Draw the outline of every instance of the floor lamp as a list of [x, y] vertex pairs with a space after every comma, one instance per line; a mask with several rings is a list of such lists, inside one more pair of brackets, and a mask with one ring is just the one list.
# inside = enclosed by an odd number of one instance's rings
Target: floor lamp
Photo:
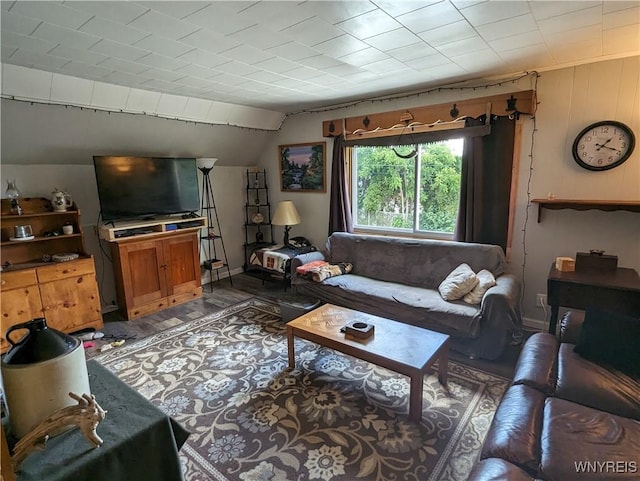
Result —
[[[206, 258], [202, 265], [211, 272], [211, 282], [213, 282], [213, 271], [215, 270], [217, 279], [219, 282], [219, 269], [226, 267], [230, 284], [233, 286], [226, 251], [221, 233], [219, 220], [214, 197], [210, 176], [210, 174], [218, 158], [197, 158], [197, 165], [202, 174], [202, 184], [201, 215], [206, 215], [207, 219], [207, 226], [206, 235], [200, 237], [204, 244], [204, 250]], [[224, 259], [222, 265], [218, 265], [219, 260], [217, 254], [216, 241], [220, 242]], [[213, 285], [210, 290], [213, 291]], [[215, 220], [215, 229], [214, 226], [214, 218]]]

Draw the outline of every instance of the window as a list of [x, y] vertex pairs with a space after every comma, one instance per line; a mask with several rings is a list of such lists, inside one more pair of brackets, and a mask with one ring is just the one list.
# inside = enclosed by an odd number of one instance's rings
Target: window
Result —
[[451, 238], [455, 229], [460, 198], [461, 160], [464, 139], [458, 138], [439, 142], [391, 147], [353, 147], [352, 154], [352, 203], [354, 228], [396, 233], [439, 234]]

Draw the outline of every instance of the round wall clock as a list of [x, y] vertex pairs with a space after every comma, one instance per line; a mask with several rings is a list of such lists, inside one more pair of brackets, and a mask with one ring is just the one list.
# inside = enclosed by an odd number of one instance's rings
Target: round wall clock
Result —
[[611, 169], [620, 165], [630, 157], [635, 145], [635, 139], [632, 130], [625, 124], [615, 121], [608, 120], [594, 123], [587, 127], [578, 134], [573, 144], [572, 153], [575, 161], [583, 168], [594, 171], [601, 171]]

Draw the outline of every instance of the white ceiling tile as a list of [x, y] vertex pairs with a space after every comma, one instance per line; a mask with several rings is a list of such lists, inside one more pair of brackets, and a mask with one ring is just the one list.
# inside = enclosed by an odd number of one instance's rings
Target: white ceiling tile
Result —
[[544, 41], [542, 36], [538, 30], [519, 34], [504, 38], [502, 38], [488, 42], [491, 47], [497, 52], [502, 52], [526, 47], [536, 45], [543, 45]]
[[559, 63], [573, 63], [584, 59], [591, 58], [602, 55], [603, 50], [602, 39], [592, 39], [578, 42], [579, 48], [575, 48], [576, 46], [571, 43], [561, 43], [554, 49], [553, 58]]
[[173, 118], [178, 117], [184, 112], [184, 109], [187, 104], [187, 98], [179, 95], [162, 94], [158, 103], [157, 111], [159, 116], [160, 115]]
[[275, 73], [264, 70], [261, 70], [256, 72], [248, 74], [245, 77], [249, 78], [256, 81], [269, 83], [278, 80], [282, 80], [283, 76]]
[[230, 61], [228, 58], [203, 50], [195, 48], [177, 58], [203, 67], [213, 67], [227, 63]]
[[229, 35], [229, 37], [240, 42], [263, 50], [287, 43], [291, 41], [291, 39], [285, 35], [274, 31], [261, 25], [254, 25], [233, 34]]
[[148, 66], [160, 68], [162, 69], [173, 70], [186, 66], [189, 63], [182, 60], [168, 57], [154, 53], [149, 54], [137, 60], [137, 63]]
[[240, 76], [249, 75], [247, 74], [253, 73], [259, 70], [259, 68], [254, 66], [248, 65], [240, 62], [234, 61], [219, 66], [214, 70], [218, 70], [235, 75]]
[[452, 62], [440, 65], [434, 65], [425, 71], [433, 78], [437, 78], [452, 79], [458, 76], [462, 76], [466, 73], [464, 69], [456, 64]]
[[64, 64], [70, 61], [67, 59], [62, 59], [58, 57], [31, 52], [19, 48], [11, 57], [11, 61], [23, 66], [31, 67], [45, 70], [52, 69], [58, 71]]
[[336, 85], [345, 83], [343, 79], [336, 76], [331, 75], [324, 73], [322, 75], [309, 81], [315, 85], [326, 86]]
[[404, 0], [400, 1], [394, 0], [376, 0], [375, 3], [378, 7], [390, 15], [396, 17], [439, 2], [442, 0], [422, 0], [418, 1], [410, 0]]
[[[203, 79], [208, 79], [218, 74], [210, 69], [199, 66], [197, 65], [191, 64], [186, 66], [170, 72], [175, 75], [197, 77]], [[179, 77], [172, 80], [174, 81], [181, 77]]]
[[254, 64], [255, 67], [276, 73], [281, 73], [297, 68], [299, 64], [277, 57], [276, 57]]
[[636, 27], [640, 27], [640, 3], [636, 3], [635, 7], [623, 10], [618, 10], [604, 15], [603, 20], [603, 26], [604, 30], [631, 25], [636, 25]]
[[149, 33], [130, 27], [103, 19], [99, 18], [92, 18], [80, 28], [80, 31], [93, 35], [97, 37], [101, 37], [127, 44], [133, 44], [148, 35]]
[[437, 50], [447, 57], [456, 56], [479, 51], [487, 48], [489, 46], [480, 37], [476, 36], [477, 37], [468, 38], [437, 46]]
[[277, 85], [283, 88], [289, 88], [294, 89], [302, 83], [299, 79], [289, 78], [284, 78], [274, 82], [274, 85]]
[[[193, 67], [190, 65], [183, 68], [173, 71], [157, 68], [151, 67], [144, 71], [144, 76], [150, 78], [161, 80], [168, 82], [175, 82], [184, 77], [187, 77], [191, 73], [188, 68]], [[214, 72], [209, 71], [211, 76]]]
[[108, 68], [116, 71], [120, 71], [133, 74], [139, 74], [149, 69], [150, 68], [146, 65], [135, 62], [132, 62], [125, 60], [114, 58], [109, 58], [99, 65], [104, 68]]
[[104, 61], [109, 57], [92, 50], [82, 50], [60, 45], [57, 45], [51, 52], [53, 55], [64, 58], [87, 64], [94, 65]]
[[304, 45], [313, 46], [343, 35], [343, 31], [322, 19], [312, 18], [296, 24], [280, 31], [280, 33]]
[[404, 70], [408, 69], [407, 65], [393, 58], [389, 58], [374, 62], [361, 66], [362, 69], [367, 70], [373, 72], [395, 72]]
[[139, 84], [139, 88], [147, 90], [156, 91], [162, 93], [162, 94], [176, 91], [176, 84], [167, 81], [154, 78], [145, 81]]
[[288, 77], [301, 80], [309, 80], [322, 75], [321, 71], [314, 69], [305, 67], [301, 67], [287, 72], [286, 75]]
[[233, 9], [228, 7], [228, 2], [212, 2], [206, 7], [184, 18], [186, 22], [203, 27], [223, 35], [226, 35], [243, 30], [255, 24], [253, 20], [239, 15]]
[[381, 51], [372, 47], [366, 48], [366, 49], [353, 53], [343, 56], [339, 58], [340, 61], [357, 67], [360, 67], [369, 63], [375, 62], [389, 58], [388, 54]]
[[275, 56], [273, 53], [263, 51], [253, 47], [245, 45], [241, 45], [225, 51], [220, 54], [221, 56], [248, 64], [252, 64], [266, 60]]
[[344, 64], [339, 66], [327, 68], [326, 72], [331, 74], [335, 76], [344, 77], [364, 72], [361, 68], [346, 64]]
[[124, 1], [117, 3], [117, 9], [112, 1], [80, 1], [74, 0], [66, 3], [69, 8], [83, 11], [100, 18], [123, 24], [127, 24], [147, 11], [148, 9], [134, 2]]
[[170, 16], [151, 10], [146, 12], [128, 24], [131, 27], [144, 31], [153, 33], [175, 40], [188, 36], [198, 30], [198, 26], [182, 21]]
[[130, 89], [125, 87], [110, 84], [102, 82], [94, 82], [94, 85], [90, 102], [92, 106], [103, 108], [109, 108], [117, 110], [120, 110], [125, 108]]
[[159, 93], [135, 88], [132, 88], [127, 101], [126, 109], [135, 112], [144, 112], [155, 113], [161, 96]]
[[288, 60], [295, 61], [314, 56], [321, 52], [293, 41], [267, 50], [278, 56]]
[[417, 70], [422, 70], [432, 68], [436, 66], [448, 64], [452, 62], [446, 57], [440, 53], [436, 53], [417, 58], [405, 61], [404, 63], [408, 65], [408, 66]]
[[32, 36], [51, 42], [65, 45], [76, 48], [83, 48], [87, 49], [98, 42], [101, 38], [74, 30], [45, 23], [41, 23]]
[[[25, 35], [31, 34], [41, 22], [39, 20], [21, 15], [16, 13], [3, 11], [0, 19], [1, 23], [2, 37], [7, 32], [12, 32]], [[3, 1], [2, 4], [9, 3]]]
[[318, 55], [298, 60], [297, 63], [301, 65], [319, 70], [322, 70], [329, 67], [336, 66], [342, 64], [340, 60], [324, 55], [320, 54]]
[[149, 8], [170, 16], [182, 19], [202, 10], [210, 4], [210, 2], [198, 1], [156, 1], [152, 2], [148, 1], [138, 2], [141, 6]]
[[601, 6], [598, 6], [546, 19], [538, 22], [540, 31], [545, 35], [559, 33], [587, 26], [596, 25], [602, 25]]
[[180, 85], [186, 85], [190, 87], [198, 88], [203, 89], [211, 87], [212, 83], [208, 80], [201, 78], [187, 76], [180, 79]]
[[0, 44], [0, 57], [2, 60], [2, 62], [6, 62], [8, 65], [11, 60], [11, 56], [19, 50], [15, 47], [11, 47], [4, 44]]
[[579, 1], [570, 0], [560, 1], [538, 1], [529, 2], [531, 11], [537, 20], [542, 20], [563, 15], [568, 13], [599, 6], [606, 8], [606, 5], [610, 3], [616, 3], [618, 2], [586, 1], [583, 0]]
[[528, 2], [513, 0], [511, 1], [496, 1], [473, 5], [465, 8], [461, 8], [460, 12], [472, 25], [477, 26], [527, 14], [530, 13]]
[[544, 35], [545, 41], [547, 45], [566, 50], [565, 44], [574, 44], [575, 47], [581, 42], [587, 42], [594, 40], [601, 42], [602, 36], [602, 32], [598, 26], [594, 25], [590, 25], [581, 28], [577, 28], [558, 32], [552, 34]]
[[245, 79], [241, 76], [232, 74], [224, 72], [222, 72], [215, 77], [216, 82], [220, 84], [231, 86], [236, 86]]
[[631, 8], [635, 8], [637, 5], [637, 1], [633, 0], [615, 1], [617, 0], [608, 0], [603, 3], [603, 13], [605, 14], [621, 10], [625, 10]]
[[339, 23], [337, 26], [346, 32], [361, 40], [393, 30], [398, 29], [401, 25], [393, 18], [381, 10], [377, 9]]
[[314, 16], [306, 10], [299, 7], [296, 2], [286, 1], [261, 1], [255, 3], [238, 13], [240, 17], [251, 20], [255, 23], [260, 23], [268, 26], [275, 31], [280, 31]]
[[51, 100], [67, 104], [73, 104], [90, 105], [94, 82], [92, 81], [66, 75], [55, 74], [52, 76], [51, 93]]
[[150, 78], [139, 75], [133, 74], [123, 71], [115, 71], [110, 74], [104, 77], [102, 81], [106, 82], [130, 87], [135, 85], [136, 86], [143, 82], [150, 80]]
[[73, 29], [77, 29], [92, 17], [85, 12], [79, 11], [57, 2], [49, 1], [22, 1], [20, 2], [15, 2], [11, 8], [11, 11], [29, 17], [34, 17], [42, 21]]
[[419, 34], [424, 31], [463, 20], [464, 18], [456, 8], [448, 2], [444, 1], [431, 5], [401, 16], [397, 17], [397, 21], [408, 28], [415, 33]]
[[335, 25], [336, 24], [350, 18], [358, 16], [377, 8], [374, 4], [368, 1], [317, 1], [311, 0], [300, 4], [301, 8]]
[[628, 26], [622, 27], [603, 31], [603, 53], [606, 55], [612, 55], [633, 52], [637, 52], [640, 44], [640, 29], [635, 25]]
[[506, 63], [514, 68], [514, 70], [535, 70], [536, 66], [541, 65], [550, 65], [555, 61], [548, 52], [544, 44], [539, 45], [535, 45], [497, 52], [498, 54]]
[[20, 98], [26, 98], [49, 99], [50, 95], [52, 78], [52, 73], [28, 68], [11, 65], [2, 65], [2, 93]]
[[477, 31], [484, 40], [489, 41], [513, 36], [519, 34], [533, 31], [537, 31], [538, 28], [534, 18], [530, 13], [517, 17], [490, 23], [477, 27]]
[[386, 54], [400, 61], [405, 61], [414, 59], [437, 53], [435, 49], [423, 42], [419, 42], [417, 43], [386, 51]]
[[135, 43], [136, 48], [137, 47], [170, 57], [178, 57], [193, 49], [193, 47], [180, 42], [167, 39], [154, 34], [152, 34]]
[[368, 44], [348, 34], [344, 34], [340, 36], [314, 46], [313, 48], [319, 52], [335, 57], [339, 57], [369, 48]]
[[236, 39], [224, 36], [210, 30], [204, 28], [187, 36], [180, 38], [180, 42], [215, 53], [219, 53], [241, 45], [243, 43]]
[[90, 51], [94, 51], [105, 55], [125, 60], [133, 61], [150, 53], [151, 52], [135, 47], [104, 39], [91, 47]]
[[422, 42], [421, 39], [411, 32], [403, 28], [398, 28], [398, 29], [380, 34], [366, 39], [366, 43], [373, 47], [385, 52], [391, 50]]
[[467, 20], [463, 19], [440, 27], [427, 30], [420, 33], [419, 37], [432, 46], [436, 46], [451, 42], [455, 40], [459, 40], [476, 36], [477, 34], [476, 30], [469, 24]]
[[484, 49], [476, 52], [462, 54], [451, 58], [455, 63], [464, 69], [470, 71], [489, 72], [504, 63], [503, 59], [496, 54], [492, 49]]
[[25, 35], [15, 33], [8, 31], [7, 32], [3, 31], [1, 40], [3, 45], [11, 47], [24, 49], [32, 52], [44, 54], [53, 50], [57, 44], [55, 43]]

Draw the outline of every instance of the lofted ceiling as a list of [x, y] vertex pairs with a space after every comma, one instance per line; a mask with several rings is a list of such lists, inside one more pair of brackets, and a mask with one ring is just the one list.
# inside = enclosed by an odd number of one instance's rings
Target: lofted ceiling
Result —
[[570, 1], [377, 0], [371, 1], [117, 1], [1, 1], [1, 33], [2, 63], [126, 87], [207, 100], [261, 108], [286, 113], [472, 79], [494, 77], [529, 70], [541, 70], [640, 54], [640, 1]]

